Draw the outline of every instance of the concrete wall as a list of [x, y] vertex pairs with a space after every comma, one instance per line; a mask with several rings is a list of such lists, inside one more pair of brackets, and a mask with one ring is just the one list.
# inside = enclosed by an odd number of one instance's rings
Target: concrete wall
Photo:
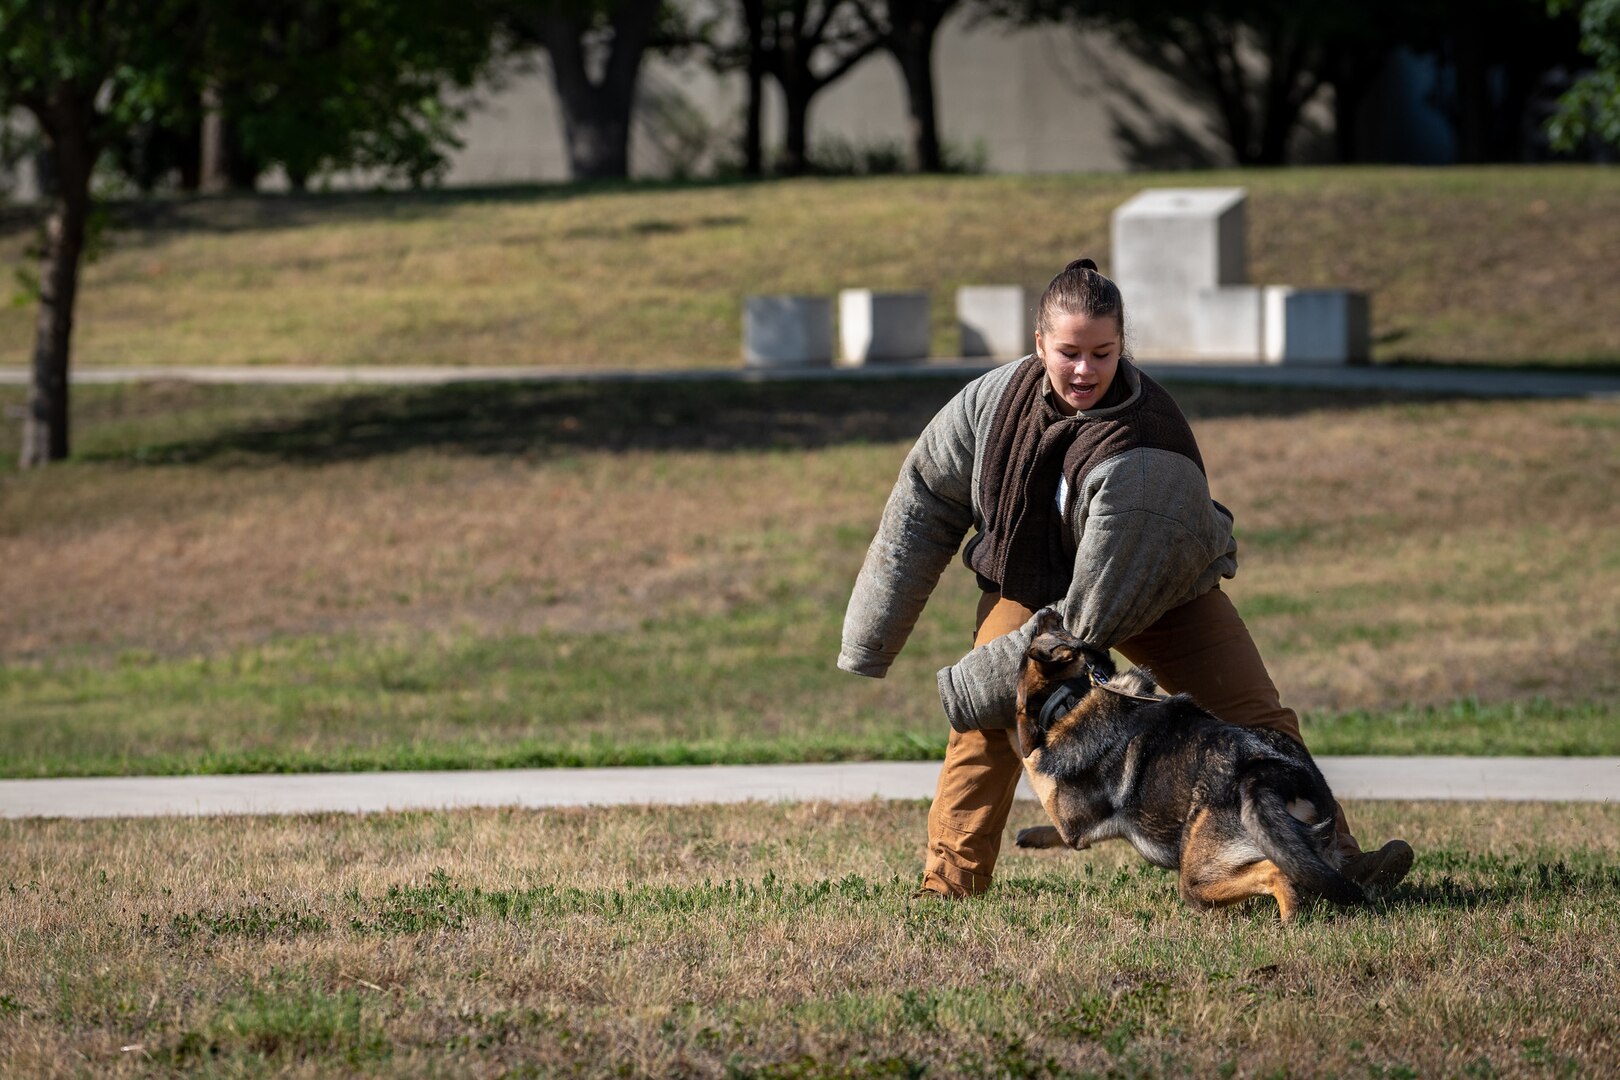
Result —
[[[1014, 29], [957, 15], [942, 27], [935, 50], [939, 123], [944, 139], [961, 151], [983, 150], [990, 172], [1026, 173], [1170, 168], [1229, 164], [1230, 160], [1209, 113], [1170, 78], [1131, 57], [1104, 34], [1058, 28]], [[645, 66], [631, 155], [633, 174], [660, 177], [687, 167], [702, 171], [720, 154], [735, 157], [745, 91], [741, 75], [718, 78], [697, 63], [675, 64], [656, 57]], [[448, 184], [565, 179], [567, 172], [560, 117], [543, 53], [538, 53], [477, 96], [478, 105], [464, 131], [466, 146], [454, 156]], [[906, 137], [905, 96], [897, 64], [884, 53], [870, 57], [814, 100], [810, 117], [812, 145], [831, 138], [861, 147], [886, 142], [903, 144]], [[782, 108], [774, 86], [767, 80], [766, 149], [780, 143]], [[1310, 120], [1327, 131], [1329, 112], [1322, 106]]]
[[[982, 152], [990, 172], [1031, 173], [1215, 166], [1231, 163], [1210, 111], [1171, 78], [1133, 58], [1106, 34], [1055, 27], [1015, 29], [959, 13], [946, 20], [936, 41], [936, 88], [941, 135], [958, 151]], [[452, 185], [559, 181], [568, 177], [561, 118], [543, 51], [515, 62], [467, 99], [471, 110], [445, 181]], [[631, 150], [632, 173], [645, 178], [707, 171], [718, 158], [736, 159], [745, 90], [741, 74], [718, 77], [697, 62], [676, 64], [655, 56], [644, 66]], [[811, 144], [833, 139], [859, 147], [884, 142], [906, 145], [905, 97], [898, 67], [888, 55], [877, 53], [817, 97], [810, 112]], [[1332, 120], [1325, 94], [1308, 115], [1295, 157], [1313, 161]], [[767, 80], [766, 153], [781, 142], [782, 107], [773, 85]], [[13, 198], [32, 195], [32, 177], [17, 177], [12, 186]], [[337, 177], [334, 187], [372, 183], [373, 177]], [[263, 186], [280, 187], [272, 174]]]

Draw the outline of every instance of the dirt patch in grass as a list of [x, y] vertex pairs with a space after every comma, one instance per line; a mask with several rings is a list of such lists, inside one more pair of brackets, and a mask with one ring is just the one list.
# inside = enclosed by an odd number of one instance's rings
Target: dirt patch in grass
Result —
[[[1409, 883], [1365, 911], [1312, 910], [1285, 928], [1265, 901], [1209, 916], [1182, 907], [1172, 878], [1115, 844], [1084, 853], [1008, 851], [991, 895], [964, 905], [910, 899], [922, 852], [925, 806], [872, 803], [237, 819], [0, 823], [12, 877], [0, 894], [0, 1071], [13, 1075], [195, 1072], [394, 1075], [538, 1073], [724, 1076], [1213, 1074], [1538, 1076], [1599, 1073], [1620, 1048], [1614, 1011], [1599, 1007], [1613, 981], [1620, 811], [1610, 807], [1373, 803], [1350, 807], [1370, 835], [1406, 834], [1420, 853]], [[1013, 827], [1034, 822], [1038, 806], [1019, 804]]]
[[[1109, 214], [1142, 187], [1188, 184], [1178, 175], [818, 179], [735, 185], [515, 189], [372, 197], [349, 195], [175, 201], [119, 212], [104, 258], [87, 268], [76, 326], [76, 360], [85, 365], [242, 364], [501, 364], [648, 369], [736, 363], [742, 298], [749, 293], [829, 293], [848, 287], [927, 290], [933, 298], [934, 354], [957, 353], [953, 293], [959, 285], [1001, 282], [1039, 286], [1078, 252], [1109, 259]], [[1255, 282], [1347, 286], [1371, 292], [1377, 357], [1470, 362], [1614, 361], [1620, 354], [1620, 325], [1609, 299], [1620, 286], [1620, 193], [1603, 167], [1512, 169], [1323, 169], [1199, 174], [1197, 182], [1249, 188], [1251, 276]], [[22, 359], [32, 338], [32, 312], [0, 309], [0, 352]], [[28, 230], [15, 227], [0, 239], [0, 255], [21, 259]]]

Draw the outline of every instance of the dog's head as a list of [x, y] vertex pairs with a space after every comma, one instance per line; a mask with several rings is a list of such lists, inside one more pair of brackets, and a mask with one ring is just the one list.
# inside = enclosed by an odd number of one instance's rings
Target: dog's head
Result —
[[1044, 744], [1050, 724], [1042, 722], [1041, 715], [1053, 694], [1066, 683], [1079, 679], [1086, 684], [1113, 679], [1116, 671], [1108, 653], [1086, 644], [1067, 631], [1057, 610], [1046, 608], [1036, 614], [1034, 635], [1022, 661], [1017, 690], [1017, 724], [1019, 749], [1026, 759]]

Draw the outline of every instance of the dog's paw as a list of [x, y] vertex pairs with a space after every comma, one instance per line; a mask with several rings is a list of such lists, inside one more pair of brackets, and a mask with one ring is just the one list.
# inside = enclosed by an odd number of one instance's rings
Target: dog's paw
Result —
[[1021, 829], [1016, 836], [1015, 845], [1021, 848], [1032, 849], [1053, 848], [1066, 846], [1057, 829], [1050, 825], [1045, 825]]

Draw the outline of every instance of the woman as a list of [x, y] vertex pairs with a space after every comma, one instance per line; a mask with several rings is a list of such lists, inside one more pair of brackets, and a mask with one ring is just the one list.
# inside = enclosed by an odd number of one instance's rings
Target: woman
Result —
[[[1073, 634], [1150, 669], [1163, 689], [1187, 693], [1229, 723], [1276, 729], [1300, 740], [1297, 716], [1282, 704], [1240, 616], [1217, 583], [1237, 571], [1231, 513], [1212, 499], [1191, 429], [1168, 393], [1132, 365], [1125, 350], [1123, 303], [1117, 287], [1088, 258], [1072, 262], [1050, 282], [1037, 310], [1036, 353], [970, 382], [927, 426], [906, 459], [853, 590], [844, 625], [839, 667], [857, 674], [882, 678], [908, 636], [930, 593], [970, 527], [976, 532], [962, 554], [981, 585], [974, 650], [938, 675], [941, 696], [952, 730], [931, 813], [923, 891], [954, 897], [976, 895], [988, 888], [1022, 765], [1012, 740], [1015, 682], [1035, 610], [1055, 605]], [[1400, 881], [1411, 864], [1411, 848], [1398, 839], [1371, 853], [1361, 853], [1340, 811], [1338, 845], [1348, 877], [1384, 889]]]

